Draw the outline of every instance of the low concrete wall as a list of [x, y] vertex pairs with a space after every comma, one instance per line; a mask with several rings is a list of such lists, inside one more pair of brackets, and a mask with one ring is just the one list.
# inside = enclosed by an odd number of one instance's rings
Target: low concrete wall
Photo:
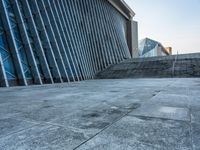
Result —
[[101, 79], [108, 79], [129, 78], [147, 78], [145, 77], [151, 78], [178, 77], [200, 77], [200, 53], [197, 53], [193, 54], [176, 55], [160, 57], [143, 58], [129, 59], [119, 64], [110, 66], [110, 67], [96, 75], [96, 78]]

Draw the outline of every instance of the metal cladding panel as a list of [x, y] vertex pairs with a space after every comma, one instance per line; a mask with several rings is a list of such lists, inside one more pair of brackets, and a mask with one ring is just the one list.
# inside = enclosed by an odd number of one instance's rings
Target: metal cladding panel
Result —
[[116, 64], [126, 59], [131, 57], [129, 51], [127, 43], [127, 19], [114, 7], [106, 0], [0, 0], [0, 55], [1, 59], [0, 64], [0, 86], [5, 86], [37, 84], [43, 84], [47, 83], [79, 81], [93, 78], [96, 74], [112, 64]]

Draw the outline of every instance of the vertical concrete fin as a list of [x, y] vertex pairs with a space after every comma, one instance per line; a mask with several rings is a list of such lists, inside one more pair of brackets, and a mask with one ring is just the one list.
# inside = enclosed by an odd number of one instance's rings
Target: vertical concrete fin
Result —
[[9, 87], [9, 85], [6, 74], [3, 63], [3, 61], [0, 53], [0, 87]]
[[[68, 16], [71, 17], [71, 23], [74, 27], [73, 31], [76, 31], [74, 32], [75, 34], [75, 44], [78, 45], [78, 49], [79, 51], [78, 55], [80, 55], [81, 61], [83, 65], [82, 64], [82, 69], [85, 73], [86, 80], [87, 79], [88, 79], [92, 77], [92, 72], [91, 68], [92, 69], [89, 65], [89, 58], [90, 58], [88, 53], [86, 52], [86, 48], [84, 43], [82, 37], [79, 24], [79, 14], [78, 16], [77, 12], [75, 8], [75, 5], [77, 5], [77, 3], [75, 4], [76, 1], [66, 1], [61, 0], [61, 3], [62, 11], [67, 10], [69, 10], [69, 13], [67, 14], [73, 14], [77, 16], [78, 17], [74, 17]], [[69, 5], [70, 4], [72, 5]]]
[[31, 7], [30, 6], [33, 15], [34, 17], [34, 21], [36, 25], [40, 36], [40, 40], [42, 41], [42, 45], [45, 53], [47, 57], [47, 60], [50, 66], [49, 67], [51, 71], [52, 77], [53, 75], [54, 82], [63, 82], [59, 68], [57, 63], [58, 59], [55, 59], [58, 57], [55, 57], [55, 56], [52, 49], [52, 44], [49, 39], [47, 32], [46, 27], [43, 20], [42, 19], [41, 13], [35, 0], [29, 0], [28, 2]]
[[[87, 57], [89, 57], [89, 63], [91, 64], [89, 64], [92, 69], [91, 68], [92, 72], [92, 76], [94, 76], [94, 75], [98, 70], [97, 61], [96, 59], [98, 55], [97, 50], [95, 47], [94, 41], [95, 39], [93, 35], [94, 35], [94, 32], [91, 32], [91, 26], [92, 28], [91, 21], [92, 16], [88, 17], [90, 16], [84, 16], [84, 12], [82, 8], [81, 7], [83, 6], [82, 1], [78, 1], [80, 2], [75, 5], [75, 8], [76, 6], [75, 10], [79, 10], [81, 11], [77, 11], [78, 15], [77, 14], [79, 21], [82, 25], [79, 30], [80, 30], [80, 33], [82, 33], [84, 42], [86, 43], [86, 47], [85, 50], [87, 54]], [[89, 34], [88, 36], [86, 35]]]
[[116, 18], [114, 18], [113, 13], [116, 13], [114, 9], [113, 11], [111, 8], [113, 6], [108, 5], [107, 8], [108, 6], [107, 11], [108, 9], [108, 14], [110, 17], [112, 27], [113, 31], [115, 34], [116, 41], [118, 49], [118, 50], [121, 54], [121, 60], [123, 60], [127, 57], [126, 54], [124, 44], [123, 44], [120, 32], [117, 30], [119, 30], [119, 26], [116, 24], [114, 24]]
[[68, 74], [70, 82], [71, 81], [75, 81], [75, 79], [74, 74], [73, 74], [71, 65], [69, 59], [70, 61], [70, 59], [65, 50], [65, 48], [61, 33], [60, 34], [60, 30], [58, 26], [60, 26], [57, 24], [60, 24], [56, 21], [55, 16], [56, 16], [55, 13], [57, 12], [53, 12], [51, 5], [50, 6], [48, 0], [42, 0], [43, 5], [44, 3], [44, 7], [45, 7], [49, 17], [51, 23], [54, 29], [55, 37], [57, 40], [60, 51], [63, 59], [66, 70]]
[[0, 3], [0, 9], [1, 7], [0, 11], [2, 16], [3, 25], [8, 38], [7, 37], [10, 49], [12, 49], [11, 53], [12, 53], [13, 58], [15, 67], [17, 72], [18, 80], [20, 85], [24, 85], [27, 86], [27, 83], [23, 69], [22, 62], [21, 62], [18, 50], [16, 41], [14, 35], [13, 31], [12, 33], [12, 28], [13, 26], [10, 21], [9, 18], [8, 10], [7, 10], [9, 6], [6, 4], [5, 5], [5, 1], [1, 0]]
[[17, 0], [13, 0], [11, 3], [13, 6], [14, 13], [16, 14], [16, 19], [18, 23], [20, 33], [21, 33], [22, 40], [27, 56], [30, 66], [33, 76], [33, 82], [36, 84], [42, 84], [42, 82], [38, 67], [37, 68], [37, 64], [34, 56], [33, 50], [31, 46], [30, 40], [27, 33], [28, 33], [27, 30], [29, 30], [25, 25], [26, 22], [22, 21], [24, 20], [22, 12], [20, 12], [20, 8], [19, 4]]
[[42, 74], [42, 79], [44, 82], [45, 83], [54, 83], [49, 67], [46, 56], [45, 55], [42, 45], [42, 44], [39, 37], [37, 30], [37, 28], [34, 21], [30, 7], [27, 0], [21, 0], [21, 3], [23, 7], [24, 15], [27, 19], [27, 25], [28, 25], [30, 29], [29, 34], [31, 34], [31, 39], [33, 40], [31, 44], [32, 46], [32, 50], [34, 46], [35, 54], [35, 55], [40, 63], [40, 71]]
[[[80, 56], [78, 54], [79, 48], [78, 50], [78, 45], [76, 45], [75, 40], [78, 40], [75, 37], [75, 33], [73, 32], [75, 32], [73, 28], [74, 28], [72, 24], [70, 23], [71, 19], [72, 18], [67, 15], [70, 15], [66, 13], [66, 10], [62, 11], [60, 3], [57, 2], [59, 1], [52, 0], [51, 3], [52, 1], [54, 8], [55, 6], [58, 11], [60, 16], [63, 16], [61, 17], [62, 21], [63, 25], [64, 23], [64, 32], [67, 37], [67, 39], [69, 43], [71, 51], [75, 61], [77, 71], [79, 80], [83, 80], [83, 72], [82, 67], [83, 69], [82, 65], [83, 65], [80, 59]], [[67, 11], [69, 11], [68, 9]]]
[[[79, 81], [87, 79], [92, 79], [99, 72], [109, 67], [110, 65], [118, 63], [131, 57], [129, 52], [131, 39], [127, 41], [130, 36], [126, 35], [129, 30], [128, 24], [131, 18], [132, 17], [128, 15], [129, 11], [121, 2], [116, 2], [117, 5], [123, 6], [122, 10], [125, 14], [119, 12], [118, 8], [110, 3], [106, 0], [1, 0], [0, 3], [1, 20], [0, 24], [0, 35], [2, 38], [0, 45], [0, 51], [2, 55], [3, 62], [5, 66], [9, 63], [10, 67], [4, 67], [10, 86], [19, 81], [21, 85], [34, 84], [61, 82]], [[14, 68], [12, 64], [16, 65]], [[127, 19], [126, 12], [128, 16]]]
[[49, 18], [49, 16], [47, 12], [46, 8], [42, 0], [39, 1], [35, 0], [35, 4], [36, 4], [41, 14], [41, 19], [43, 20], [47, 33], [47, 34], [49, 38], [49, 40], [51, 44], [53, 52], [55, 56], [55, 58], [57, 62], [60, 73], [62, 77], [63, 81], [68, 82], [69, 82], [69, 78], [67, 73], [63, 59], [59, 48], [57, 40], [55, 36], [55, 35], [52, 24]]
[[55, 17], [55, 21], [57, 22], [59, 28], [59, 32], [63, 41], [64, 46], [65, 50], [66, 54], [67, 53], [69, 61], [70, 62], [73, 74], [74, 77], [76, 81], [82, 80], [79, 77], [77, 65], [76, 58], [74, 55], [72, 48], [71, 43], [70, 43], [68, 38], [69, 38], [65, 31], [66, 29], [66, 25], [63, 19], [63, 13], [58, 10], [56, 6], [52, 4], [50, 0], [46, 0], [48, 1], [45, 1], [47, 5], [51, 8]]
[[71, 7], [72, 6], [68, 5], [68, 8], [63, 10], [61, 4], [57, 0], [53, 0], [56, 6], [58, 6], [58, 8], [64, 15], [64, 19], [67, 25], [68, 30], [67, 31], [66, 33], [70, 35], [69, 36], [73, 45], [74, 53], [76, 55], [78, 67], [79, 69], [79, 74], [81, 79], [84, 80], [82, 79], [87, 79], [86, 69], [84, 64], [85, 64], [83, 60], [82, 52], [80, 51], [82, 51], [80, 47], [80, 43], [78, 43], [79, 38], [77, 36], [77, 31], [75, 29], [76, 27], [74, 23], [74, 18], [71, 14]]
[[82, 7], [85, 6], [84, 2], [82, 1], [81, 0], [79, 4], [78, 2], [78, 9], [80, 10], [80, 14], [82, 18], [83, 30], [85, 30], [89, 35], [90, 36], [86, 36], [87, 42], [89, 44], [89, 48], [90, 50], [88, 51], [93, 51], [93, 55], [92, 58], [93, 58], [95, 62], [94, 66], [95, 65], [97, 72], [103, 68], [103, 66], [102, 68], [103, 63], [101, 63], [101, 59], [98, 49], [99, 49], [99, 45], [98, 42], [99, 42], [96, 37], [97, 32], [94, 32], [94, 15], [88, 16], [83, 15], [86, 14], [86, 10]]
[[117, 34], [115, 28], [114, 30], [113, 21], [111, 17], [111, 13], [112, 14], [109, 10], [109, 8], [106, 8], [105, 14], [106, 14], [108, 18], [107, 21], [110, 27], [111, 33], [112, 35], [113, 45], [114, 43], [113, 47], [114, 51], [118, 54], [116, 54], [117, 63], [122, 61], [123, 59], [124, 61], [123, 56], [123, 51], [122, 53], [123, 49], [123, 47], [120, 43], [119, 45], [120, 42]]
[[110, 15], [106, 13], [108, 8], [106, 7], [105, 3], [100, 3], [99, 6], [100, 10], [102, 14], [103, 19], [102, 17], [102, 19], [105, 27], [105, 25], [109, 26], [106, 28], [105, 29], [106, 34], [106, 38], [105, 40], [109, 41], [108, 44], [109, 42], [109, 47], [110, 55], [112, 62], [112, 64], [116, 64], [116, 59], [114, 58], [117, 58], [117, 54], [116, 56], [114, 45], [112, 43], [114, 36], [110, 36], [112, 35], [111, 31], [112, 27], [111, 29], [109, 20], [108, 16]]
[[[108, 54], [108, 50], [106, 48], [105, 40], [103, 34], [104, 36], [104, 32], [101, 30], [103, 30], [103, 26], [102, 22], [99, 18], [99, 7], [100, 7], [99, 5], [95, 5], [93, 1], [92, 1], [90, 5], [91, 6], [91, 10], [93, 13], [95, 17], [94, 18], [95, 20], [94, 21], [96, 22], [96, 26], [93, 28], [97, 31], [95, 32], [98, 32], [98, 36], [99, 44], [100, 44], [99, 51], [101, 51], [101, 59], [103, 59], [103, 69], [107, 68], [109, 65], [111, 61], [108, 56], [109, 56]], [[89, 3], [88, 1], [87, 3]]]

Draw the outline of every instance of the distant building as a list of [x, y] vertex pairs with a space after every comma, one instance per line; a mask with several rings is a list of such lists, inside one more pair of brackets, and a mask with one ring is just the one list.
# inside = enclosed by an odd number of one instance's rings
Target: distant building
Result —
[[163, 56], [171, 55], [172, 53], [172, 49], [171, 47], [165, 48], [160, 42], [147, 38], [144, 39], [139, 42], [139, 56], [142, 57], [148, 57]]

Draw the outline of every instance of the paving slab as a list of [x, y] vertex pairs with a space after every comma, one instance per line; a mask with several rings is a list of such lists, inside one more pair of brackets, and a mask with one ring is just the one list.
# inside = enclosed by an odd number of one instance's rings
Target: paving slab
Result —
[[112, 149], [117, 150], [129, 150], [136, 149], [143, 150], [147, 149], [164, 150], [170, 149], [177, 150], [192, 150], [191, 144], [190, 133], [190, 127], [188, 123], [172, 121], [173, 120], [164, 120], [154, 119], [146, 117], [133, 117], [127, 116], [122, 119], [112, 126], [105, 130], [95, 137], [78, 148], [78, 150], [108, 150]]
[[200, 110], [200, 95], [199, 97], [200, 93], [199, 95], [195, 96], [194, 95], [189, 97], [190, 99], [190, 106], [192, 110]]
[[194, 150], [199, 150], [200, 148], [200, 123], [192, 123], [192, 129], [191, 127], [192, 131], [192, 135], [193, 145]]
[[51, 150], [55, 150], [59, 149], [60, 150], [73, 149], [74, 147], [87, 139], [84, 134], [78, 131], [73, 129], [69, 129], [61, 127], [45, 124], [41, 125], [38, 125], [26, 130], [21, 131], [11, 135], [5, 137], [0, 139], [0, 149], [3, 150]]
[[200, 109], [191, 109], [191, 119], [192, 123], [200, 123]]
[[144, 104], [139, 108], [131, 112], [129, 115], [133, 116], [137, 116], [152, 117], [157, 118], [168, 119], [184, 121], [190, 121], [190, 113], [188, 108], [172, 107], [165, 106], [153, 105]]
[[105, 128], [110, 125], [117, 120], [122, 117], [130, 111], [132, 110], [128, 110], [124, 109], [118, 107], [105, 104], [101, 104], [103, 105], [99, 105], [92, 107], [87, 108], [82, 111], [75, 112], [63, 118], [61, 117], [51, 122], [51, 123], [66, 127], [73, 128], [84, 133], [89, 138], [93, 136]]
[[0, 88], [0, 150], [55, 150], [90, 149], [126, 150], [128, 149], [145, 150], [191, 150], [198, 150], [200, 146], [199, 123], [200, 125], [200, 92], [200, 79], [196, 78], [187, 79], [171, 78], [161, 79], [122, 79], [100, 80], [90, 80], [81, 82], [57, 84], [53, 85], [32, 86], [24, 87]]
[[0, 138], [13, 134], [22, 130], [27, 129], [31, 127], [36, 125], [36, 123], [29, 122], [18, 120], [11, 118], [3, 118], [5, 119], [0, 119]]
[[190, 98], [187, 94], [187, 97], [186, 95], [176, 94], [166, 94], [161, 92], [161, 93], [158, 94], [152, 98], [147, 102], [150, 104], [156, 104], [163, 105], [171, 107], [188, 107], [189, 109], [190, 102]]

